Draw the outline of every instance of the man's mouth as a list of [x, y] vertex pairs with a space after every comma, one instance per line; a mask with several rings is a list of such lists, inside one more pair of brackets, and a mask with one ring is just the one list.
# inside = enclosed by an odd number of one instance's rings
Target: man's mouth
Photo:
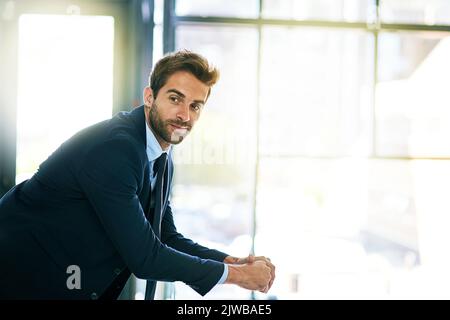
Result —
[[189, 127], [185, 126], [182, 126], [172, 123], [169, 124], [175, 128], [175, 129], [184, 130], [189, 130]]

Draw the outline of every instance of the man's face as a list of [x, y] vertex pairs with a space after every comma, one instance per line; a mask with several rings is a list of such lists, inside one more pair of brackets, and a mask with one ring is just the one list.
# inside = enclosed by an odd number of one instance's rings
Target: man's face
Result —
[[199, 117], [207, 98], [209, 87], [187, 72], [179, 71], [170, 76], [165, 84], [159, 91], [155, 100], [151, 88], [147, 87], [144, 90], [144, 97], [146, 120], [156, 137], [162, 148], [165, 149], [171, 144], [176, 144], [180, 143], [193, 127]]

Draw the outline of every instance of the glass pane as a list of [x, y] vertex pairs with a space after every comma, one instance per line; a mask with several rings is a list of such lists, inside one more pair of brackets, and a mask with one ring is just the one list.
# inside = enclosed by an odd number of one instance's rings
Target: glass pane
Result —
[[176, 15], [182, 16], [186, 15], [203, 16], [216, 16], [229, 17], [252, 18], [257, 18], [259, 9], [259, 0], [176, 0]]
[[155, 25], [161, 25], [163, 24], [164, 16], [164, 0], [154, 0], [154, 21]]
[[[176, 166], [172, 202], [176, 223], [182, 233], [200, 243], [239, 256], [248, 254], [251, 247], [252, 204], [255, 157], [255, 131], [256, 89], [258, 34], [256, 28], [239, 28], [215, 26], [181, 26], [176, 29], [176, 43], [178, 49], [185, 48], [203, 55], [220, 69], [221, 77], [218, 83], [212, 90], [211, 96], [196, 126], [188, 140], [176, 147], [174, 158]], [[249, 292], [234, 286], [219, 286], [209, 293], [206, 298], [249, 298]], [[176, 299], [199, 298], [197, 294], [185, 285], [181, 284], [176, 287]]]
[[304, 0], [300, 1], [296, 0], [263, 0], [263, 7], [262, 14], [264, 18], [292, 19], [297, 20], [318, 20], [353, 21], [366, 21], [371, 9], [373, 9], [373, 7], [369, 5], [373, 2], [370, 0]]
[[156, 0], [154, 4], [154, 22], [155, 24], [153, 30], [153, 66], [164, 56], [163, 49], [163, 22], [164, 4], [164, 0]]
[[163, 26], [161, 25], [155, 25], [153, 31], [153, 38], [154, 36], [153, 43], [153, 65], [154, 65], [164, 56], [163, 49]]
[[450, 24], [450, 2], [447, 0], [382, 0], [380, 3], [380, 15], [383, 22], [392, 23], [408, 23], [433, 25], [438, 24]]
[[449, 266], [450, 258], [446, 245], [450, 239], [447, 231], [450, 226], [450, 219], [446, 213], [450, 208], [450, 202], [445, 192], [450, 186], [450, 161], [433, 161], [371, 160], [350, 158], [337, 160], [297, 159], [288, 160], [272, 159], [262, 160], [257, 208], [258, 229], [256, 239], [256, 250], [271, 257], [277, 267], [277, 280], [269, 295], [281, 299], [326, 298], [343, 298], [450, 297], [447, 288], [449, 278], [446, 269], [439, 266]]
[[21, 15], [19, 22], [19, 68], [17, 130], [17, 160], [16, 183], [28, 178], [35, 172], [40, 163], [46, 159], [60, 144], [82, 128], [111, 116], [113, 92], [113, 57], [114, 21], [113, 17], [100, 16]]
[[347, 31], [322, 29], [273, 27], [264, 27], [262, 35], [261, 98], [261, 150], [263, 154], [326, 156], [345, 155], [364, 155], [370, 152], [373, 69], [373, 39], [370, 34], [351, 30]]
[[383, 156], [444, 157], [450, 156], [450, 142], [448, 138], [450, 134], [450, 92], [448, 88], [450, 69], [450, 33], [399, 33], [381, 33], [379, 43], [379, 82], [377, 86], [376, 109], [376, 146], [377, 154]]

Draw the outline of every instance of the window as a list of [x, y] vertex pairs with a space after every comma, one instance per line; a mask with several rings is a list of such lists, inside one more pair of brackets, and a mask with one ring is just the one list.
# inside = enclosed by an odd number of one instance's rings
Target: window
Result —
[[317, 156], [366, 155], [371, 152], [371, 94], [373, 78], [373, 37], [369, 34], [352, 30], [345, 30], [281, 27], [267, 27], [262, 28], [261, 69], [261, 119], [260, 123], [261, 155], [298, 155]]
[[87, 126], [111, 117], [113, 102], [113, 62], [114, 18], [107, 16], [78, 16], [31, 14], [23, 14], [19, 21], [19, 57], [17, 135], [17, 157], [16, 184], [28, 178], [36, 171], [38, 166], [63, 142], [76, 132]]
[[440, 24], [447, 25], [450, 23], [450, 18], [449, 14], [450, 10], [450, 3], [446, 0], [435, 0], [431, 1], [427, 0], [381, 0], [380, 12], [382, 21], [389, 23], [412, 23], [430, 25]]
[[379, 39], [379, 81], [377, 85], [376, 109], [377, 137], [376, 153], [381, 156], [412, 157], [450, 157], [450, 143], [447, 137], [450, 135], [450, 111], [448, 107], [450, 99], [450, 94], [446, 85], [449, 81], [450, 73], [450, 33], [416, 32], [383, 32]]
[[[449, 297], [444, 285], [450, 282], [443, 268], [450, 260], [445, 245], [450, 222], [445, 213], [450, 205], [446, 192], [450, 178], [448, 132], [450, 115], [447, 110], [450, 100], [446, 93], [447, 76], [450, 72], [449, 55], [450, 15], [446, 1], [408, 1], [392, 0], [374, 1], [283, 1], [263, 0], [259, 8], [252, 2], [188, 1], [178, 0], [173, 21], [177, 48], [188, 48], [204, 54], [221, 68], [222, 78], [212, 95], [201, 125], [188, 144], [179, 148], [176, 182], [173, 195], [177, 225], [188, 235], [208, 243], [221, 243], [220, 249], [234, 255], [246, 255], [253, 241], [255, 253], [270, 256], [277, 266], [277, 280], [268, 295], [256, 293], [251, 297], [263, 299], [336, 298]], [[231, 166], [223, 165], [217, 150], [229, 150], [230, 145], [237, 149], [246, 147], [249, 161]], [[249, 298], [244, 291], [223, 286], [212, 291], [206, 298]], [[200, 148], [213, 164], [201, 165], [188, 156], [202, 140], [210, 142], [211, 148]], [[196, 298], [187, 287], [176, 286], [176, 298]], [[237, 223], [230, 217], [239, 217]]]
[[176, 14], [180, 16], [190, 15], [195, 16], [216, 16], [231, 17], [250, 18], [254, 18], [258, 16], [259, 0], [178, 0], [176, 3]]
[[359, 21], [365, 21], [371, 13], [370, 0], [305, 0], [301, 1], [293, 0], [285, 0], [281, 1], [277, 0], [263, 0], [262, 16], [265, 18], [289, 19], [298, 20], [317, 20], [346, 21], [350, 22]]

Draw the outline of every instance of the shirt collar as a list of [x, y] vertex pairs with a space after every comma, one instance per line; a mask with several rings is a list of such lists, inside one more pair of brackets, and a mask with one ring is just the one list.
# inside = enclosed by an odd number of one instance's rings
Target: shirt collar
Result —
[[151, 130], [146, 121], [145, 129], [146, 127], [146, 144], [147, 142], [146, 151], [149, 162], [151, 162], [160, 157], [164, 152], [170, 154], [172, 147], [171, 145], [167, 150], [163, 150], [160, 145], [155, 136], [152, 130]]

